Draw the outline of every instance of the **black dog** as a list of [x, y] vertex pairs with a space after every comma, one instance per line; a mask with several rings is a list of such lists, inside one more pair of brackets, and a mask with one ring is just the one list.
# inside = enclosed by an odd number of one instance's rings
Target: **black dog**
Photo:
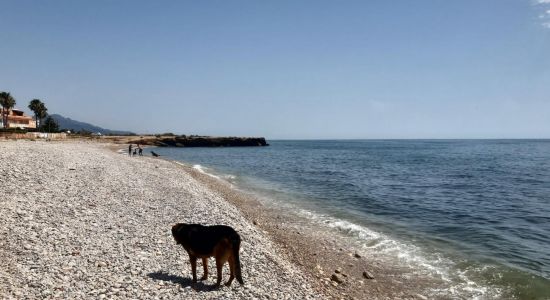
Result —
[[208, 268], [207, 266], [208, 258], [214, 256], [216, 261], [217, 275], [217, 281], [216, 285], [220, 285], [222, 274], [222, 269], [225, 262], [229, 262], [230, 272], [230, 279], [224, 284], [227, 286], [231, 285], [232, 281], [235, 277], [240, 284], [244, 284], [241, 274], [241, 269], [239, 255], [239, 251], [241, 239], [238, 233], [231, 227], [222, 225], [206, 226], [198, 224], [191, 224], [177, 223], [172, 228], [172, 234], [177, 243], [182, 245], [188, 253], [190, 259], [192, 270], [193, 282], [197, 282], [196, 273], [196, 262], [197, 258], [201, 258], [203, 263], [204, 274], [201, 280], [206, 280], [208, 275]]

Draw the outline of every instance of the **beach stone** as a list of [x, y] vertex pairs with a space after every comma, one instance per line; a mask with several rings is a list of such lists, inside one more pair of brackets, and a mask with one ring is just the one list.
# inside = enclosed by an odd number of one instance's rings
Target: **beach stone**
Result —
[[344, 282], [344, 278], [341, 275], [337, 274], [332, 274], [331, 279], [331, 281], [335, 282], [339, 284], [343, 283]]
[[[284, 256], [285, 250], [243, 216], [241, 211], [208, 185], [191, 176], [192, 167], [183, 167], [172, 162], [145, 157], [136, 158], [110, 151], [111, 144], [77, 140], [60, 142], [1, 141], [0, 162], [11, 162], [0, 166], [2, 196], [0, 208], [0, 271], [0, 299], [48, 299], [54, 297], [65, 299], [198, 299], [327, 299], [331, 297], [319, 294], [312, 287], [318, 284]], [[226, 224], [236, 228], [242, 238], [240, 257], [245, 284], [242, 288], [235, 280], [232, 286], [211, 290], [194, 289], [190, 286], [183, 287], [182, 280], [189, 281], [191, 268], [184, 249], [175, 243], [171, 235], [170, 226], [178, 222], [213, 224]], [[204, 284], [207, 288], [216, 281], [214, 260], [209, 261], [211, 277]], [[19, 180], [5, 174], [12, 173], [15, 165], [26, 180]], [[281, 225], [282, 229], [296, 232], [286, 223]], [[225, 265], [223, 279], [227, 280], [229, 270]], [[200, 277], [202, 268], [199, 260], [198, 268]], [[327, 278], [328, 284], [336, 283]], [[10, 241], [11, 247], [3, 241]]]
[[101, 267], [106, 267], [107, 265], [107, 263], [102, 261], [100, 261], [96, 263], [96, 266]]
[[374, 279], [374, 277], [370, 272], [366, 271], [364, 271], [362, 275], [363, 275], [364, 278], [369, 279]]

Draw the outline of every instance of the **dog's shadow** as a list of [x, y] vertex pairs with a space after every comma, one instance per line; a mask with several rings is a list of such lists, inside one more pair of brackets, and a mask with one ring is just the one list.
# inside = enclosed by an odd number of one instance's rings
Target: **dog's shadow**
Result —
[[220, 287], [213, 284], [208, 285], [201, 281], [197, 281], [197, 283], [193, 284], [192, 279], [170, 274], [165, 272], [160, 271], [156, 272], [147, 274], [147, 276], [154, 280], [160, 280], [174, 283], [179, 284], [183, 287], [190, 287], [197, 291], [209, 291], [218, 289]]

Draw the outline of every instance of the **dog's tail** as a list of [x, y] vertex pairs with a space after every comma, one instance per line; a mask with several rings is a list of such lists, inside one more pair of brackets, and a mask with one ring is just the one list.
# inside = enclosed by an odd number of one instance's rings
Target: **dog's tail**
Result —
[[235, 264], [235, 276], [237, 280], [241, 285], [244, 284], [241, 273], [241, 268], [239, 254], [241, 240], [239, 235], [236, 233], [231, 237], [232, 248]]

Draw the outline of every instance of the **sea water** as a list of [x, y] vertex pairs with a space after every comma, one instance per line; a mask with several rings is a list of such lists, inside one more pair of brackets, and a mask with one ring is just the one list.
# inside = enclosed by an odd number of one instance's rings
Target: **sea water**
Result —
[[222, 148], [157, 148], [156, 152], [169, 158], [185, 162], [204, 172], [228, 181], [240, 188], [276, 203], [283, 208], [297, 211], [310, 220], [338, 230], [344, 235], [361, 243], [365, 247], [381, 252], [439, 276], [449, 282], [431, 294], [455, 297], [538, 299], [550, 299], [550, 140], [317, 140], [295, 141], [270, 141], [270, 147]]

